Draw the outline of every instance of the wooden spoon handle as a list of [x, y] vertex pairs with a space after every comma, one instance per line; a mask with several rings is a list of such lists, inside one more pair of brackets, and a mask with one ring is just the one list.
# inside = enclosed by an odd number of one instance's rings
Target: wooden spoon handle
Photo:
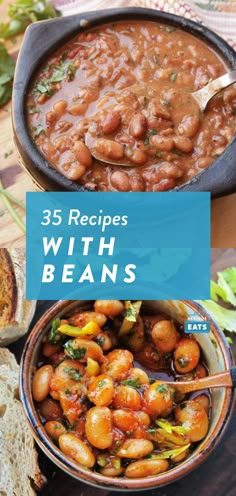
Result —
[[170, 386], [174, 386], [175, 390], [181, 393], [187, 393], [209, 388], [232, 387], [236, 387], [236, 367], [234, 367], [229, 370], [210, 376], [204, 377], [204, 378], [192, 381], [186, 381], [180, 382], [170, 383]]

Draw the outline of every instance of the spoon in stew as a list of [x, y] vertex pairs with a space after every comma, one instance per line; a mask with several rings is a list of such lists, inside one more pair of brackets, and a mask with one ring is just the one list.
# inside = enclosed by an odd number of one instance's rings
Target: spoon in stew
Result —
[[[197, 103], [201, 112], [204, 112], [206, 108], [208, 103], [217, 93], [231, 85], [236, 82], [236, 70], [234, 70], [228, 73], [227, 73], [212, 81], [202, 88], [190, 94], [194, 99]], [[95, 140], [91, 134], [87, 131], [85, 138], [85, 144], [89, 149], [92, 156], [96, 159], [107, 164], [113, 165], [117, 165], [121, 167], [136, 167], [139, 165], [131, 162], [127, 163], [126, 159], [114, 160], [99, 153], [95, 150], [94, 145]]]
[[236, 367], [234, 367], [229, 370], [199, 379], [191, 381], [171, 382], [165, 381], [165, 384], [175, 389], [178, 393], [182, 393], [184, 394], [205, 389], [226, 387], [227, 388], [236, 388]]

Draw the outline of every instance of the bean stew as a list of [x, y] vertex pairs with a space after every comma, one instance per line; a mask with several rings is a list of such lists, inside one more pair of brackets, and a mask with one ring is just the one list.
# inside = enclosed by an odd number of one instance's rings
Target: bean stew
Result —
[[[89, 190], [106, 191], [166, 191], [182, 184], [213, 163], [223, 152], [234, 136], [235, 131], [236, 91], [232, 86], [212, 99], [205, 112], [201, 113], [191, 94], [227, 71], [224, 63], [212, 49], [199, 39], [184, 31], [161, 23], [146, 21], [125, 21], [105, 25], [79, 34], [50, 57], [37, 74], [27, 97], [26, 107], [29, 131], [36, 145], [45, 158], [62, 174], [72, 181], [77, 181]], [[108, 164], [92, 158], [91, 151], [108, 161], [115, 161], [117, 164]], [[128, 163], [129, 167], [122, 167], [122, 163]]]
[[185, 395], [176, 392], [166, 381], [190, 380], [208, 375], [202, 351], [193, 336], [184, 334], [182, 326], [163, 314], [147, 315], [142, 313], [142, 301], [96, 300], [93, 306], [52, 322], [51, 327], [44, 340], [32, 382], [32, 393], [38, 412], [47, 434], [66, 456], [78, 464], [109, 477], [141, 478], [157, 475], [166, 471], [187, 458], [195, 447], [207, 434], [211, 415], [211, 397], [208, 391]]

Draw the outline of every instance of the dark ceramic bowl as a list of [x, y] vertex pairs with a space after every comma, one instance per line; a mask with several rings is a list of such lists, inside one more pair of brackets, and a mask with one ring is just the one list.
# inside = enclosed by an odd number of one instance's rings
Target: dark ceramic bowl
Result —
[[[47, 311], [34, 327], [27, 341], [22, 355], [20, 371], [20, 394], [26, 416], [35, 439], [46, 455], [59, 467], [72, 476], [86, 483], [102, 488], [122, 491], [137, 491], [169, 484], [186, 475], [206, 459], [220, 440], [230, 419], [233, 408], [233, 390], [229, 388], [218, 388], [212, 390], [212, 415], [208, 433], [203, 441], [199, 443], [191, 455], [184, 461], [165, 473], [155, 476], [138, 479], [131, 479], [114, 477], [110, 478], [88, 469], [77, 464], [63, 454], [50, 439], [43, 427], [34, 405], [31, 392], [32, 373], [36, 365], [43, 338], [51, 326], [51, 321], [56, 318], [70, 315], [76, 311], [91, 308], [92, 301], [59, 301]], [[222, 332], [218, 329], [216, 325], [199, 304], [189, 301], [148, 301], [142, 302], [144, 310], [148, 313], [155, 313], [164, 312], [180, 323], [184, 322], [193, 312], [202, 319], [207, 318], [211, 329], [209, 334], [195, 334], [196, 338], [204, 352], [205, 359], [211, 375], [232, 368], [232, 359], [229, 347]]]
[[[230, 70], [236, 67], [236, 52], [220, 37], [205, 27], [182, 17], [150, 9], [136, 8], [126, 8], [122, 9], [113, 9], [87, 13], [33, 24], [27, 29], [17, 64], [14, 84], [13, 99], [13, 125], [15, 141], [20, 155], [19, 159], [22, 165], [30, 174], [33, 180], [39, 188], [49, 191], [84, 191], [84, 187], [67, 179], [51, 166], [37, 149], [28, 133], [25, 114], [25, 100], [32, 77], [40, 67], [41, 63], [61, 45], [81, 31], [89, 29], [102, 24], [122, 20], [145, 20], [161, 22], [181, 28], [204, 41], [218, 53]], [[212, 165], [184, 184], [176, 188], [177, 191], [210, 191], [214, 197], [236, 192], [236, 136], [224, 152]], [[86, 28], [82, 27], [84, 18], [89, 22]]]

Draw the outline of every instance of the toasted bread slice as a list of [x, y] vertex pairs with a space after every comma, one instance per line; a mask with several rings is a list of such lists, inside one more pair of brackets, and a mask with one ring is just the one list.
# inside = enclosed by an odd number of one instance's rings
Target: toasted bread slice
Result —
[[34, 314], [36, 302], [25, 300], [25, 254], [24, 250], [18, 249], [9, 250], [4, 249], [0, 249], [0, 346], [5, 346], [18, 339], [27, 332], [31, 321]]
[[37, 463], [37, 453], [34, 446], [34, 441], [23, 412], [22, 406], [18, 398], [18, 393], [19, 367], [15, 361], [14, 357], [8, 350], [0, 348], [0, 449], [0, 496], [35, 496], [35, 490], [43, 486], [44, 480]]

